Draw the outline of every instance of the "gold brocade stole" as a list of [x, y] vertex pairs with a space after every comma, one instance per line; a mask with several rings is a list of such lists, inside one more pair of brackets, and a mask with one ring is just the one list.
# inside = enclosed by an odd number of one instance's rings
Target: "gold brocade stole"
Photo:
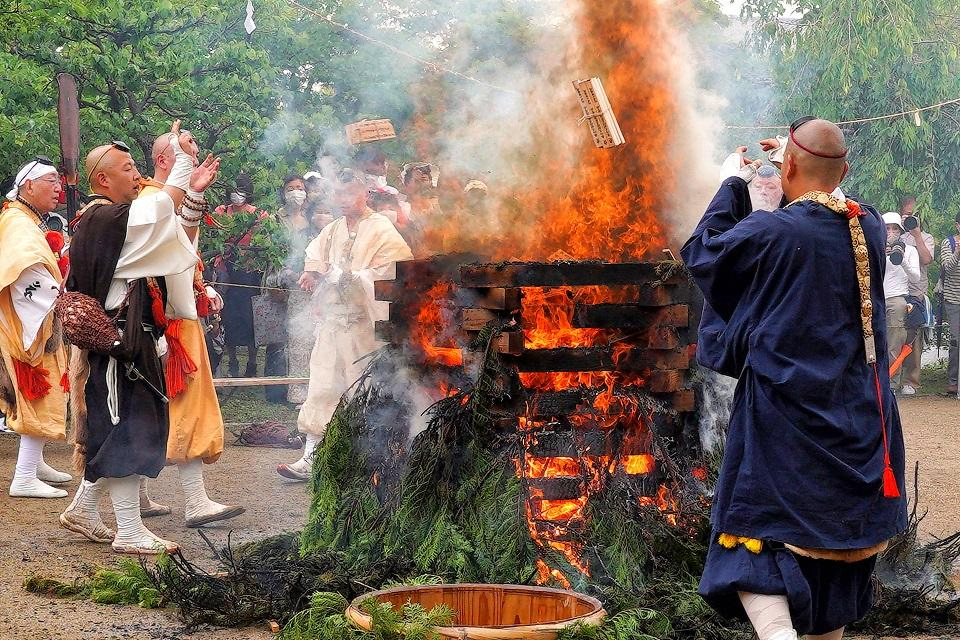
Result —
[[806, 201], [815, 202], [848, 219], [850, 228], [851, 242], [855, 259], [860, 296], [860, 310], [866, 360], [869, 365], [877, 362], [877, 355], [872, 318], [873, 312], [873, 304], [871, 296], [871, 272], [869, 262], [869, 253], [860, 219], [863, 214], [858, 203], [851, 200], [842, 200], [830, 194], [819, 191], [811, 191], [790, 203], [791, 205]]

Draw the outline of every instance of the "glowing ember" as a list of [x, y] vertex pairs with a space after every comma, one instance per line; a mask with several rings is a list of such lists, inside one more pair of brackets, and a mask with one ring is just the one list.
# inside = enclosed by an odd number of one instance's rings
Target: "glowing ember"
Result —
[[621, 464], [626, 474], [631, 475], [646, 475], [651, 473], [655, 470], [656, 464], [654, 457], [648, 454], [640, 455], [625, 455], [621, 457]]

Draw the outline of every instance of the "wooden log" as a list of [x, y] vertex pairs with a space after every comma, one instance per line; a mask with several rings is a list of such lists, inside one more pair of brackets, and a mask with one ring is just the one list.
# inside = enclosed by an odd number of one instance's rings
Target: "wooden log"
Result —
[[574, 500], [582, 496], [584, 492], [581, 479], [578, 477], [573, 478], [567, 477], [555, 477], [551, 478], [546, 478], [528, 479], [527, 481], [530, 487], [535, 489], [542, 493], [541, 497], [546, 500]]
[[684, 381], [684, 372], [679, 370], [657, 370], [652, 373], [648, 385], [650, 392], [655, 393], [669, 393], [674, 392], [682, 388]]
[[686, 389], [675, 392], [671, 399], [673, 407], [677, 412], [682, 413], [693, 412], [696, 408], [696, 397], [693, 389]]
[[575, 328], [612, 328], [635, 329], [659, 326], [687, 327], [689, 320], [688, 306], [684, 305], [672, 305], [653, 309], [634, 303], [603, 303], [599, 304], [576, 304], [571, 322]]
[[540, 287], [563, 286], [610, 286], [649, 283], [656, 281], [672, 284], [680, 284], [686, 281], [685, 270], [680, 263], [669, 262], [605, 263], [597, 261], [570, 261], [550, 263], [532, 263], [520, 262], [472, 265], [462, 265], [460, 269], [461, 285], [467, 287]]
[[526, 350], [522, 356], [506, 359], [522, 372], [564, 372], [587, 371], [641, 371], [647, 369], [689, 369], [689, 355], [684, 348], [672, 351], [641, 349], [635, 348], [625, 352], [614, 363], [614, 350], [609, 347], [583, 347], [581, 348], [563, 348], [532, 350]]

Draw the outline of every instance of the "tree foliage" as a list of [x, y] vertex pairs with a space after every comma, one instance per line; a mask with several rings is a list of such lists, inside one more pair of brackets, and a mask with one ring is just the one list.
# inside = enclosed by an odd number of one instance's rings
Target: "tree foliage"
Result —
[[[261, 195], [278, 187], [283, 174], [311, 169], [320, 154], [346, 151], [342, 125], [367, 117], [389, 117], [401, 132], [415, 110], [410, 84], [441, 78], [437, 69], [415, 62], [319, 18], [317, 12], [411, 55], [473, 72], [492, 73], [507, 60], [521, 59], [530, 48], [521, 6], [511, 0], [455, 1], [433, 9], [415, 1], [341, 0], [303, 2], [314, 14], [282, 0], [256, 0], [256, 30], [248, 36], [243, 27], [245, 0], [151, 0], [135, 3], [106, 3], [95, 0], [49, 0], [40, 7], [13, 0], [1, 10], [5, 35], [0, 45], [0, 75], [5, 81], [0, 97], [0, 177], [12, 174], [20, 164], [37, 153], [59, 158], [55, 72], [69, 71], [79, 78], [81, 107], [81, 152], [114, 139], [130, 143], [142, 170], [152, 172], [149, 156], [153, 140], [178, 118], [196, 134], [202, 148], [223, 156], [225, 180], [243, 171], [251, 174]], [[420, 85], [437, 101], [463, 99], [463, 80]], [[410, 159], [416, 147], [410, 134], [385, 145], [395, 159]]]
[[[848, 120], [910, 111], [960, 97], [960, 67], [957, 44], [960, 33], [960, 18], [955, 3], [945, 0], [894, 0], [863, 2], [855, 0], [746, 0], [743, 14], [753, 19], [752, 41], [771, 65], [775, 91], [764, 115], [772, 122], [788, 122], [808, 112], [833, 120]], [[960, 105], [951, 105], [918, 114], [873, 122], [844, 126], [851, 152], [851, 173], [844, 184], [846, 190], [885, 210], [896, 210], [901, 196], [918, 195], [918, 211], [925, 216], [927, 229], [940, 237], [953, 225], [948, 225], [960, 205]]]

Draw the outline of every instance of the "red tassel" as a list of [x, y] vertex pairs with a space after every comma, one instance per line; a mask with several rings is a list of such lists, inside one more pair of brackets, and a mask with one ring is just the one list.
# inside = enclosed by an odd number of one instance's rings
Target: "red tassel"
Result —
[[65, 278], [69, 270], [69, 264], [70, 264], [68, 256], [64, 255], [58, 259], [58, 265], [61, 275], [61, 277]]
[[878, 365], [874, 362], [875, 380], [881, 423], [882, 443], [884, 454], [883, 491], [884, 497], [894, 499], [901, 496], [893, 469], [891, 468], [889, 449], [886, 430], [886, 422], [884, 413], [882, 396], [878, 370]]
[[892, 468], [888, 463], [885, 467], [883, 477], [883, 489], [884, 497], [889, 498], [899, 498], [901, 494], [899, 490], [897, 481]]
[[61, 378], [60, 385], [62, 389], [65, 393], [69, 393], [71, 388], [69, 378], [69, 371], [65, 371]]
[[210, 313], [210, 302], [206, 292], [205, 288], [202, 283], [195, 287], [196, 291], [196, 305], [197, 313], [199, 318], [206, 318]]
[[187, 383], [187, 377], [197, 371], [197, 366], [185, 349], [181, 340], [182, 319], [170, 322], [164, 334], [167, 344], [167, 361], [165, 375], [168, 398], [173, 398], [185, 391]]
[[43, 368], [39, 366], [33, 367], [16, 359], [13, 359], [18, 386], [23, 396], [26, 400], [33, 401], [41, 399], [47, 395], [52, 387], [49, 381], [49, 370]]
[[152, 300], [151, 305], [152, 315], [156, 326], [160, 329], [164, 329], [168, 326], [168, 321], [165, 315], [165, 310], [164, 305], [159, 287], [156, 283], [151, 281], [148, 286], [149, 292]]

